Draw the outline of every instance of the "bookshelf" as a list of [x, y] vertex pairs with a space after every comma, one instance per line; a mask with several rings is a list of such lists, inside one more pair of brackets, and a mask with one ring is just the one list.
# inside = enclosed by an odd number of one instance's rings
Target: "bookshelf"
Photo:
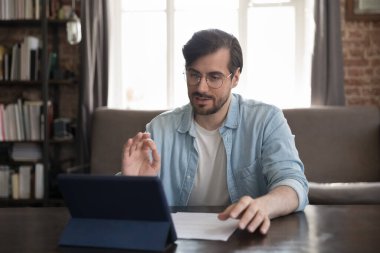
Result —
[[[1, 106], [0, 110], [0, 206], [38, 206], [55, 205], [60, 202], [55, 189], [54, 177], [61, 172], [61, 161], [68, 163], [67, 167], [72, 166], [75, 159], [74, 137], [70, 136], [66, 138], [56, 138], [54, 130], [54, 121], [63, 118], [76, 119], [76, 106], [67, 101], [66, 93], [77, 95], [78, 84], [79, 68], [63, 69], [61, 56], [62, 52], [67, 50], [62, 50], [62, 44], [67, 43], [64, 37], [67, 19], [57, 19], [51, 15], [52, 11], [58, 11], [61, 4], [68, 4], [72, 2], [55, 0], [27, 1], [22, 0], [22, 2], [31, 4], [35, 16], [26, 19], [13, 17], [4, 19], [0, 12], [0, 30], [12, 36], [0, 36], [0, 46], [4, 45], [10, 55], [7, 70], [8, 75], [4, 77], [5, 67], [4, 58], [1, 63], [2, 77], [0, 74], [0, 104], [5, 108], [12, 104], [16, 104], [15, 114], [20, 111], [18, 118], [22, 120], [8, 126], [5, 132], [1, 125], [5, 118], [1, 116]], [[36, 64], [37, 70], [32, 70], [33, 60], [26, 70], [27, 75], [12, 75], [12, 46], [19, 42], [22, 48], [23, 39], [29, 36], [38, 39], [39, 47], [36, 51]], [[20, 185], [17, 189], [21, 189], [20, 181], [13, 181], [12, 175], [17, 174], [21, 177], [20, 172], [25, 167], [30, 167], [30, 191], [27, 198], [14, 196], [16, 182]], [[8, 196], [1, 196], [2, 187], [5, 175], [8, 177]], [[40, 103], [37, 115], [32, 117], [31, 109], [27, 105], [32, 103]], [[37, 185], [42, 183], [43, 194], [36, 197]], [[23, 159], [22, 152], [16, 150], [28, 150], [27, 158]], [[79, 59], [78, 54], [73, 53], [78, 47], [68, 52], [72, 52], [71, 57]], [[9, 129], [16, 128], [16, 135], [9, 135]], [[42, 166], [43, 174], [37, 176], [37, 168]], [[38, 4], [39, 14], [37, 14], [34, 4]], [[24, 68], [20, 67], [15, 73], [22, 72]], [[20, 65], [26, 60], [20, 56]], [[70, 107], [69, 113], [65, 112], [65, 107]], [[39, 133], [38, 137], [30, 133]], [[75, 95], [72, 101], [76, 100]], [[6, 117], [7, 122], [11, 121]], [[35, 155], [31, 155], [34, 151]]]

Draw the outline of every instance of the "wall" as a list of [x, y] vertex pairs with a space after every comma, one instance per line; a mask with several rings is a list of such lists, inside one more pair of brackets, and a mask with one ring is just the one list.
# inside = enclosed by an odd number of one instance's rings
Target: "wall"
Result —
[[345, 0], [341, 0], [341, 6], [342, 34], [342, 40], [344, 60], [344, 74], [346, 101], [346, 105], [376, 105], [380, 106], [380, 21], [374, 22], [369, 22], [347, 21], [345, 18]]

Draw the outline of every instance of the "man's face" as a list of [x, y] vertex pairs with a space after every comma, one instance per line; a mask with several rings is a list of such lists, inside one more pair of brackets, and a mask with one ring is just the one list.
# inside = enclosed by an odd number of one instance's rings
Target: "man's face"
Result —
[[[195, 114], [202, 115], [209, 115], [217, 112], [226, 104], [231, 93], [231, 89], [236, 86], [239, 75], [239, 71], [231, 74], [228, 69], [228, 65], [230, 58], [230, 54], [229, 49], [221, 48], [214, 53], [201, 57], [195, 61], [192, 65], [188, 66], [186, 74], [202, 76], [200, 82], [196, 85], [188, 85], [188, 96]], [[220, 78], [223, 83], [219, 88], [213, 88], [208, 85], [206, 81], [206, 75], [210, 84], [212, 78]], [[231, 75], [234, 75], [233, 79], [231, 81]]]

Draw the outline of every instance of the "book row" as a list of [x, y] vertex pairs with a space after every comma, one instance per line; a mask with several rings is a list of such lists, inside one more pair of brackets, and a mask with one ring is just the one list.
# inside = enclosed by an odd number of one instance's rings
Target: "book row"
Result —
[[0, 165], [0, 198], [9, 198], [17, 200], [18, 199], [43, 199], [44, 195], [44, 169], [42, 164], [38, 163], [33, 166], [31, 165], [26, 165], [20, 166], [15, 169], [10, 169], [9, 166], [4, 165]]
[[[37, 19], [41, 19], [42, 4], [42, 0], [0, 0], [0, 20], [10, 20]], [[71, 6], [66, 4], [62, 4], [62, 0], [46, 0], [47, 5], [46, 12], [46, 17], [53, 19], [59, 18], [63, 19], [70, 14], [66, 13], [71, 11]]]
[[39, 19], [40, 17], [40, 0], [0, 0], [0, 5], [1, 9], [0, 14], [0, 19], [6, 20], [9, 19]]
[[21, 80], [38, 80], [39, 76], [39, 58], [40, 53], [39, 44], [39, 38], [32, 36], [26, 36], [22, 42], [14, 44], [9, 48], [3, 45], [0, 45], [0, 80], [8, 81]]
[[[43, 113], [43, 101], [23, 101], [18, 98], [17, 103], [13, 103], [5, 105], [0, 103], [0, 141], [40, 141], [44, 140], [45, 123], [45, 117]], [[52, 116], [52, 107], [50, 101], [48, 105], [48, 110]]]

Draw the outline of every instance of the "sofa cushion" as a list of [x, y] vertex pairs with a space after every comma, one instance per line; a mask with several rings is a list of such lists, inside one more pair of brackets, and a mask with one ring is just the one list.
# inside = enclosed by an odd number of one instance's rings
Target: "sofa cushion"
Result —
[[355, 106], [349, 107], [337, 106], [335, 107], [322, 107], [298, 109], [290, 109], [284, 110], [285, 116], [295, 137], [296, 145], [305, 166], [305, 173], [308, 180], [312, 182], [320, 182], [324, 183], [339, 182], [380, 182], [380, 111], [379, 107], [371, 106]]
[[157, 115], [164, 111], [148, 111], [122, 110], [103, 108], [98, 108], [94, 113], [92, 122], [91, 155], [90, 169], [92, 174], [106, 174], [111, 175], [117, 173], [121, 168], [122, 151], [124, 145], [128, 139], [135, 136], [139, 131], [144, 133], [146, 124]]

